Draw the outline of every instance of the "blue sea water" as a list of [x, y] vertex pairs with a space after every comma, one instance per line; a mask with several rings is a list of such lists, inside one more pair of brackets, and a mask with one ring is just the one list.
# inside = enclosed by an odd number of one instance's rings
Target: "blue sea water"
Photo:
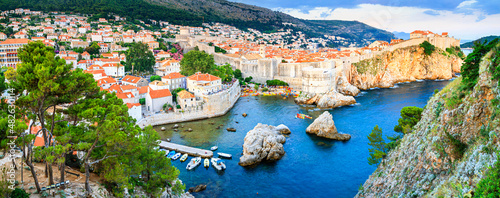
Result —
[[[185, 183], [187, 188], [202, 184], [207, 184], [207, 190], [192, 194], [197, 197], [354, 197], [359, 187], [377, 167], [367, 164], [368, 150], [368, 141], [367, 136], [376, 124], [383, 129], [384, 135], [394, 135], [393, 128], [397, 123], [401, 109], [406, 106], [413, 106], [424, 107], [436, 89], [441, 89], [450, 81], [422, 81], [424, 82], [403, 83], [394, 89], [377, 89], [364, 91], [356, 98], [357, 104], [331, 110], [338, 132], [350, 134], [352, 138], [346, 142], [333, 141], [304, 133], [307, 127], [313, 120], [301, 120], [294, 117], [296, 113], [304, 113], [316, 118], [324, 111], [314, 107], [300, 106], [294, 103], [292, 98], [284, 99], [280, 97], [241, 97], [232, 110], [225, 115], [217, 118], [192, 122], [182, 123], [183, 129], [192, 128], [194, 132], [174, 132], [170, 129], [172, 125], [165, 125], [168, 131], [159, 131], [160, 126], [155, 127], [163, 139], [170, 138], [172, 142], [207, 149], [214, 145], [219, 147], [218, 152], [233, 154], [233, 159], [226, 160], [227, 169], [221, 173], [217, 173], [213, 167], [206, 169], [201, 165], [194, 170], [186, 171], [187, 162], [176, 161], [172, 162], [180, 171], [180, 179]], [[265, 162], [253, 167], [242, 167], [237, 164], [242, 153], [242, 147], [246, 133], [258, 123], [274, 125], [284, 124], [289, 127], [292, 132], [284, 145], [286, 153], [282, 159], [276, 162]], [[226, 132], [227, 127], [235, 127], [238, 132]], [[243, 118], [242, 113], [248, 113], [247, 117]], [[221, 124], [220, 130], [215, 128]]]

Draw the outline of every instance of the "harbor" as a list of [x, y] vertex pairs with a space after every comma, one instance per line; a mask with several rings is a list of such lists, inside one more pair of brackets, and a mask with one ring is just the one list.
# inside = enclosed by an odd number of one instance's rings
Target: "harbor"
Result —
[[207, 150], [191, 147], [173, 143], [168, 142], [164, 141], [161, 141], [159, 145], [161, 149], [162, 148], [167, 149], [171, 151], [173, 150], [177, 152], [183, 153], [187, 153], [188, 155], [195, 156], [199, 156], [205, 158], [210, 158], [213, 156], [213, 152], [209, 150]]

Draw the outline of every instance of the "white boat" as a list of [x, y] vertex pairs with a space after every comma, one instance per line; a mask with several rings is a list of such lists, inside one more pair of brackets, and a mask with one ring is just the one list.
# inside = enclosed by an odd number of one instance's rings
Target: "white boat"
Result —
[[207, 157], [204, 161], [204, 167], [207, 168], [208, 168], [210, 163], [208, 158]]
[[232, 158], [232, 155], [230, 154], [222, 153], [218, 152], [220, 153], [216, 153], [221, 157], [228, 158]]
[[181, 158], [181, 153], [177, 153], [170, 159], [175, 160], [177, 160], [180, 156]]
[[182, 155], [182, 157], [180, 159], [181, 162], [183, 162], [187, 160], [188, 156], [188, 154], [186, 154]]
[[191, 170], [197, 166], [201, 163], [201, 157], [195, 157], [194, 159], [193, 157], [186, 167], [187, 170]]
[[213, 158], [211, 159], [212, 165], [213, 167], [220, 171], [220, 170], [224, 170], [226, 169], [225, 162], [219, 158]]
[[211, 151], [214, 151], [218, 149], [218, 147], [217, 146], [213, 146], [212, 148], [211, 146]]

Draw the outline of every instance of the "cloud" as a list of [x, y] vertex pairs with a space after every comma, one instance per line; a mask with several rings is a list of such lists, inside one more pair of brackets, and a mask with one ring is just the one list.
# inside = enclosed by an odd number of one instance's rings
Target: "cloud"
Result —
[[[391, 32], [396, 31], [410, 32], [417, 29], [428, 30], [438, 33], [444, 32], [448, 32], [458, 38], [467, 39], [475, 39], [482, 36], [495, 34], [496, 35], [500, 33], [500, 27], [497, 22], [500, 21], [500, 14], [487, 14], [479, 9], [474, 9], [467, 13], [448, 10], [437, 10], [425, 8], [402, 6], [388, 6], [377, 4], [361, 4], [352, 8], [340, 8], [318, 7], [310, 9], [308, 13], [301, 12], [301, 9], [287, 8], [275, 8], [274, 10], [283, 12], [299, 18], [308, 19], [343, 20], [354, 20], [362, 22], [374, 27], [386, 30]], [[466, 3], [462, 2], [462, 9], [475, 4], [470, 1]]]
[[467, 0], [469, 1], [464, 1], [459, 4], [456, 8], [461, 8], [468, 7], [478, 2], [475, 0]]

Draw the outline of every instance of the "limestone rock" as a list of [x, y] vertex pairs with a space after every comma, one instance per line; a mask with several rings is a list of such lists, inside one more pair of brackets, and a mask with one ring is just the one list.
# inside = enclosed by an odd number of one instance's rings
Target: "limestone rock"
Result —
[[307, 127], [306, 132], [315, 134], [318, 136], [336, 140], [346, 141], [350, 139], [352, 137], [348, 134], [340, 134], [338, 133], [333, 120], [333, 116], [327, 111], [325, 111], [325, 112], [315, 119], [313, 123]]
[[322, 94], [316, 94], [312, 96], [305, 94], [296, 98], [295, 101], [297, 104], [316, 105], [320, 108], [333, 108], [354, 104], [357, 102], [353, 96], [346, 96], [332, 89], [328, 93]]
[[277, 130], [282, 134], [287, 134], [285, 135], [290, 134], [291, 134], [291, 132], [288, 127], [283, 124], [281, 124], [277, 126], [276, 129]]
[[345, 95], [353, 96], [357, 96], [360, 92], [360, 90], [356, 87], [349, 83], [345, 75], [343, 75], [337, 78], [337, 91]]
[[201, 185], [196, 185], [198, 186], [194, 187], [189, 188], [188, 192], [190, 193], [193, 192], [199, 192], [205, 190], [207, 186], [203, 184], [199, 184]]
[[353, 104], [357, 103], [353, 96], [346, 96], [340, 93], [335, 91], [332, 91], [328, 93], [323, 95], [317, 102], [317, 106], [320, 108], [334, 108]]
[[239, 165], [243, 166], [247, 166], [251, 165], [256, 164], [264, 160], [272, 161], [281, 159], [285, 152], [283, 146], [287, 139], [281, 134], [284, 131], [289, 131], [285, 125], [281, 125], [277, 127], [269, 125], [259, 123], [251, 130], [247, 134], [244, 139], [243, 150], [243, 155], [240, 159]]

